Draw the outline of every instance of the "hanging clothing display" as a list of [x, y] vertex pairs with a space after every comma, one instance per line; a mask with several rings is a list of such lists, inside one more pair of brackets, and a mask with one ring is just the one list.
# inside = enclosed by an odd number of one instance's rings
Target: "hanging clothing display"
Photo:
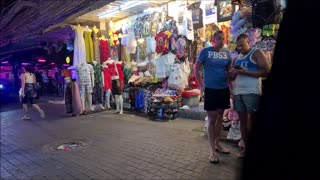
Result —
[[150, 54], [155, 53], [156, 47], [156, 42], [154, 38], [155, 37], [148, 36], [150, 37], [146, 37], [146, 44], [147, 48], [145, 49], [147, 49], [147, 53]]
[[194, 41], [194, 30], [192, 20], [192, 12], [188, 10], [187, 9], [184, 13], [183, 22], [183, 35], [189, 40]]
[[92, 39], [91, 37], [92, 31], [84, 31], [85, 46], [86, 50], [86, 62], [92, 62], [94, 60], [94, 56], [93, 45]]
[[126, 47], [122, 46], [121, 49], [121, 61], [122, 59], [127, 66], [130, 66], [130, 60], [131, 62], [130, 54], [127, 49]]
[[74, 48], [73, 62], [73, 66], [76, 67], [83, 62], [87, 61], [86, 60], [86, 51], [85, 42], [83, 37], [84, 33], [84, 28], [79, 25], [77, 26], [71, 26], [74, 31], [75, 31]]
[[206, 24], [216, 23], [218, 22], [217, 13], [218, 15], [217, 10], [217, 6], [215, 6], [216, 1], [201, 1], [201, 3], [200, 7], [203, 11], [203, 22], [206, 26]]
[[83, 111], [81, 99], [79, 91], [79, 88], [77, 83], [74, 79], [74, 81], [72, 81], [71, 86], [72, 94], [71, 92], [72, 96], [72, 114], [75, 115], [80, 115]]
[[73, 112], [72, 105], [72, 91], [71, 84], [72, 86], [71, 82], [66, 82], [65, 86], [65, 90], [64, 93], [65, 91], [64, 97], [65, 103], [65, 107], [66, 113], [71, 113]]
[[112, 89], [111, 81], [110, 68], [106, 66], [106, 67], [103, 68], [104, 82], [104, 89], [105, 91], [108, 90]]
[[92, 84], [91, 75], [95, 73], [94, 72], [92, 65], [85, 63], [83, 63], [79, 65], [77, 69], [78, 77], [79, 77], [80, 93], [81, 97], [85, 97], [85, 93], [92, 93]]
[[93, 91], [92, 100], [93, 104], [103, 104], [104, 87], [102, 83], [98, 83], [100, 84], [95, 84], [94, 88], [93, 86]]
[[203, 27], [203, 10], [200, 8], [201, 2], [196, 2], [192, 4], [188, 7], [192, 12], [192, 19], [193, 27], [194, 29], [198, 29]]
[[109, 48], [109, 44], [107, 40], [100, 40], [100, 59], [101, 63], [102, 63], [108, 60], [108, 59], [111, 55], [110, 54]]
[[133, 26], [130, 26], [128, 29], [127, 42], [128, 40], [126, 47], [128, 51], [128, 53], [135, 54], [136, 52], [137, 42], [134, 31]]
[[103, 77], [102, 79], [103, 73], [103, 68], [101, 64], [97, 63], [98, 64], [93, 64], [94, 75], [95, 79], [94, 77], [95, 84], [93, 88], [93, 104], [102, 104], [103, 102], [103, 88], [104, 90], [103, 83]]
[[98, 34], [96, 33], [94, 33], [94, 44], [93, 42], [94, 48], [94, 60], [98, 62], [99, 63], [101, 63], [100, 56], [100, 41], [98, 37]]

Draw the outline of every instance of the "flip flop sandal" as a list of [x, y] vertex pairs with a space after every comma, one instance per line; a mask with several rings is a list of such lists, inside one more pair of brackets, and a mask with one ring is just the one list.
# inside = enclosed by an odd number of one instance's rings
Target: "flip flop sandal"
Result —
[[216, 152], [224, 154], [230, 154], [230, 151], [223, 151], [222, 149], [216, 148]]
[[217, 157], [212, 158], [214, 157], [210, 157], [209, 159], [210, 163], [217, 164], [220, 162], [218, 157], [216, 156]]
[[241, 159], [245, 158], [245, 153], [243, 152], [241, 152], [237, 154], [237, 158]]

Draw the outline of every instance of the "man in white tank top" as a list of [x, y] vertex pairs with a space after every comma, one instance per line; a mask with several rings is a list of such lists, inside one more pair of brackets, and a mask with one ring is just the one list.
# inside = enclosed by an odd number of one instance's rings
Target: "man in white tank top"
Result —
[[[242, 138], [246, 145], [248, 134], [250, 132], [255, 113], [258, 109], [260, 97], [262, 93], [261, 77], [266, 77], [270, 70], [270, 66], [268, 63], [267, 58], [265, 54], [262, 50], [253, 48], [250, 47], [250, 42], [248, 36], [245, 34], [240, 34], [236, 40], [237, 48], [240, 53], [238, 57], [232, 62], [233, 68], [231, 69], [232, 77], [234, 83], [232, 92], [234, 96], [234, 108], [239, 114], [240, 123], [241, 131]], [[245, 147], [238, 155], [239, 159], [245, 156]]]

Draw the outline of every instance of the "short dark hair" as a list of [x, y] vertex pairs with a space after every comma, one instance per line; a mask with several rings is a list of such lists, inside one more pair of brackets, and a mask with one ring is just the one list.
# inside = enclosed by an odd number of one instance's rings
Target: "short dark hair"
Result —
[[33, 67], [29, 65], [25, 67], [26, 72], [28, 72], [32, 73], [33, 71]]
[[219, 34], [223, 34], [223, 31], [219, 30], [214, 33], [214, 37], [215, 37]]
[[249, 36], [247, 34], [243, 33], [244, 34], [240, 34], [236, 39], [236, 41], [238, 41], [242, 39], [248, 39], [249, 41]]

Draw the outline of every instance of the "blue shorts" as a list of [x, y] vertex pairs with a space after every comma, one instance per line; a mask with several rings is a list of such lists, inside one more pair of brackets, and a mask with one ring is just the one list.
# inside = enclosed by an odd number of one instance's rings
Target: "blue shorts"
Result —
[[257, 112], [259, 105], [260, 99], [260, 95], [256, 94], [247, 94], [243, 95], [234, 95], [234, 110], [238, 111], [239, 112], [244, 112], [253, 113]]

